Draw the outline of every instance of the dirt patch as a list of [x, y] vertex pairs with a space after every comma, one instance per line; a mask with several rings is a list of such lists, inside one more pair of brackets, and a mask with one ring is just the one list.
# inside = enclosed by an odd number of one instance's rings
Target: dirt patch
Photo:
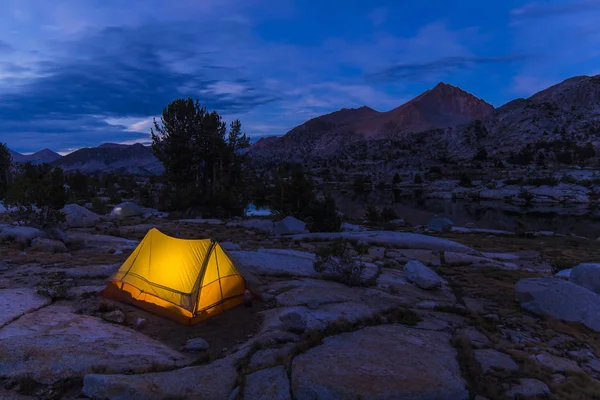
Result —
[[[206, 340], [210, 346], [207, 357], [214, 358], [220, 357], [240, 344], [245, 342], [256, 333], [262, 322], [262, 316], [258, 313], [264, 309], [263, 303], [254, 300], [252, 308], [247, 308], [241, 305], [192, 326], [187, 326], [153, 314], [129, 304], [119, 302], [96, 295], [90, 295], [75, 302], [79, 307], [76, 312], [100, 317], [105, 313], [116, 310], [122, 311], [125, 315], [124, 325], [136, 330], [136, 324], [139, 318], [146, 320], [138, 330], [146, 335], [163, 343], [174, 349], [179, 350], [189, 339], [202, 338]], [[70, 301], [64, 301], [63, 304], [74, 304]]]

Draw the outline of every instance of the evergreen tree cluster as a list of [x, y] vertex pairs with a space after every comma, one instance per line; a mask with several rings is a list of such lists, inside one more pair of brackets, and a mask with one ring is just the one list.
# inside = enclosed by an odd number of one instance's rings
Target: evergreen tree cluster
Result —
[[164, 164], [167, 186], [163, 197], [167, 209], [176, 210], [191, 208], [205, 210], [215, 214], [228, 212], [242, 214], [246, 201], [244, 189], [245, 183], [242, 166], [246, 158], [243, 150], [249, 147], [249, 137], [241, 131], [241, 123], [237, 120], [232, 122], [228, 131], [226, 124], [217, 112], [209, 112], [196, 101], [190, 98], [174, 100], [164, 109], [160, 122], [154, 121], [154, 127], [151, 131], [153, 153]]

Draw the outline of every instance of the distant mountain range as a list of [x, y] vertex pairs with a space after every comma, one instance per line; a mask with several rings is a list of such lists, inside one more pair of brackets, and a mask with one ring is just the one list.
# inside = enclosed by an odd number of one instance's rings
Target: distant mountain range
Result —
[[33, 164], [51, 163], [58, 160], [63, 156], [51, 150], [46, 148], [35, 153], [27, 155], [22, 154], [9, 150], [9, 154], [10, 153], [14, 162], [21, 163], [31, 162]]
[[153, 154], [151, 149], [141, 144], [128, 145], [107, 143], [97, 147], [89, 148], [83, 148], [69, 154], [53, 162], [52, 164], [60, 167], [66, 172], [78, 170], [84, 173], [107, 172], [122, 172], [141, 175], [154, 175], [161, 174], [164, 170], [163, 166]]
[[122, 172], [141, 175], [152, 175], [161, 174], [164, 170], [163, 166], [153, 154], [150, 148], [140, 144], [129, 145], [106, 143], [97, 147], [83, 148], [64, 156], [58, 154], [48, 149], [45, 149], [30, 155], [25, 155], [9, 150], [14, 162], [19, 163], [30, 162], [34, 164], [48, 163], [60, 167], [67, 172], [78, 170], [85, 173], [110, 172]]
[[[312, 119], [294, 128], [280, 138], [269, 138], [255, 143], [250, 150], [255, 160], [276, 162], [285, 160], [308, 161], [312, 159], [336, 157], [344, 153], [344, 157], [354, 158], [352, 152], [363, 151], [365, 144], [372, 148], [384, 148], [393, 142], [418, 154], [419, 162], [427, 156], [437, 158], [471, 159], [481, 148], [491, 155], [502, 155], [520, 151], [528, 144], [532, 145], [568, 137], [579, 145], [590, 143], [600, 145], [600, 75], [574, 77], [540, 92], [527, 99], [516, 99], [496, 109], [491, 105], [457, 87], [441, 83], [399, 107], [387, 112], [379, 112], [365, 106], [355, 109], [344, 109]], [[387, 145], [379, 142], [386, 141]]]

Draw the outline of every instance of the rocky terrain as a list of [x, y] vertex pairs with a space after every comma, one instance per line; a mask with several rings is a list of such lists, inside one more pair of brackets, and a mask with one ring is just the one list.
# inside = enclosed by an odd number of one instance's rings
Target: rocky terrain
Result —
[[[576, 170], [583, 168], [596, 170], [600, 159], [598, 149], [600, 130], [600, 76], [579, 76], [567, 80], [542, 91], [526, 99], [517, 99], [493, 110], [484, 102], [456, 88], [446, 85], [439, 85], [408, 103], [387, 113], [379, 113], [367, 107], [353, 110], [345, 109], [313, 119], [295, 128], [282, 137], [259, 143], [251, 151], [257, 166], [277, 165], [281, 161], [300, 161], [315, 175], [323, 178], [326, 183], [342, 183], [351, 184], [358, 174], [365, 176], [375, 185], [390, 185], [396, 173], [402, 182], [413, 183], [417, 174], [429, 182], [441, 180], [459, 180], [463, 175], [472, 180], [490, 181], [502, 179], [557, 178], [569, 177], [566, 183], [580, 183], [594, 179], [592, 171], [583, 176]], [[397, 114], [397, 123], [379, 123], [383, 117], [396, 121]]]
[[[116, 210], [104, 217], [74, 205], [64, 210], [68, 217], [62, 231], [45, 232], [12, 223], [6, 215], [0, 233], [0, 398], [13, 399], [142, 399], [357, 399], [497, 399], [514, 398], [595, 399], [600, 391], [600, 266], [600, 243], [582, 238], [549, 236], [527, 237], [464, 229], [443, 233], [405, 227], [392, 231], [346, 224], [344, 233], [308, 233], [302, 223], [291, 219], [277, 223], [264, 219], [236, 220], [171, 220], [151, 210], [119, 205], [129, 213]], [[259, 298], [251, 308], [238, 307], [189, 328], [138, 309], [96, 295], [152, 226], [179, 238], [216, 238], [247, 275], [248, 282]], [[364, 265], [359, 286], [348, 286], [314, 269], [315, 255], [341, 237], [368, 250], [352, 256]]]
[[[550, 143], [557, 140], [570, 140], [579, 145], [590, 143], [598, 146], [600, 130], [600, 75], [573, 77], [540, 92], [526, 99], [516, 99], [497, 109], [487, 118], [482, 119], [482, 124], [473, 123], [444, 130], [440, 132], [430, 132], [425, 137], [430, 142], [429, 146], [448, 153], [453, 159], [471, 159], [481, 147], [486, 150], [490, 156], [505, 156], [511, 152], [518, 152], [528, 145], [534, 146], [541, 142]], [[542, 148], [547, 151], [552, 149]]]

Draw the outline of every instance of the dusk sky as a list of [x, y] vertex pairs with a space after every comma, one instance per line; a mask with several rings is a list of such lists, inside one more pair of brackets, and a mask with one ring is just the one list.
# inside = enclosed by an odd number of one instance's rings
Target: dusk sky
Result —
[[190, 96], [223, 115], [227, 121], [239, 118], [245, 131], [252, 136], [280, 135], [310, 118], [339, 109], [367, 105], [382, 112], [392, 109], [441, 81], [461, 87], [497, 107], [517, 97], [525, 97], [571, 76], [600, 74], [600, 0], [580, 1], [487, 1], [407, 0], [402, 1], [306, 0], [169, 0], [0, 0], [0, 140], [16, 151], [31, 152], [47, 147], [62, 152], [108, 142], [148, 142], [151, 122], [172, 99]]

